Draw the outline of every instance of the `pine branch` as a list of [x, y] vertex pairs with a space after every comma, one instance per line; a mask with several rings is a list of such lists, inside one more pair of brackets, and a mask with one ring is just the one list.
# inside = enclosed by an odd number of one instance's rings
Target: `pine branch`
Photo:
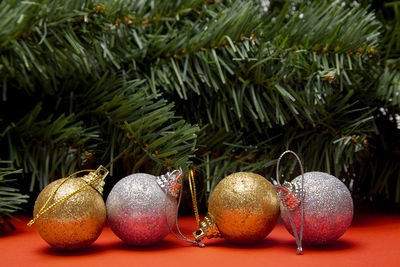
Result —
[[172, 109], [174, 105], [162, 99], [157, 99], [158, 95], [149, 95], [145, 93], [151, 91], [142, 80], [125, 81], [122, 77], [115, 74], [105, 74], [102, 79], [95, 84], [80, 97], [76, 98], [74, 109], [82, 111], [77, 115], [83, 118], [90, 125], [98, 125], [102, 140], [107, 140], [103, 146], [105, 149], [101, 158], [107, 162], [113, 162], [114, 158], [124, 150], [121, 160], [125, 163], [123, 168], [128, 172], [135, 172], [143, 168], [143, 164], [154, 165], [153, 172], [158, 172], [175, 167], [187, 168], [194, 151], [198, 127], [189, 125], [182, 120], [176, 117]]
[[[366, 176], [359, 164], [365, 155], [373, 154], [381, 144], [377, 142], [383, 131], [377, 123], [380, 107], [388, 109], [393, 116], [398, 113], [398, 78], [396, 2], [392, 2], [394, 15], [381, 23], [369, 7], [340, 5], [327, 1], [300, 2], [294, 10], [290, 2], [274, 1], [266, 13], [260, 6], [260, 1], [208, 1], [192, 0], [170, 1], [90, 1], [78, 0], [70, 2], [55, 0], [50, 1], [22, 2], [9, 0], [0, 4], [7, 16], [0, 16], [0, 73], [3, 101], [2, 110], [12, 110], [17, 103], [21, 108], [0, 122], [6, 130], [0, 138], [0, 142], [12, 148], [12, 157], [27, 170], [54, 178], [46, 168], [50, 158], [57, 170], [67, 171], [83, 164], [108, 163], [119, 173], [151, 169], [155, 174], [165, 169], [194, 163], [203, 175], [205, 186], [209, 189], [228, 173], [239, 170], [257, 171], [270, 179], [276, 159], [285, 148], [295, 150], [304, 158], [306, 170], [328, 171], [351, 180], [358, 170]], [[396, 170], [389, 166], [382, 176], [383, 184], [371, 177], [375, 187], [370, 191], [377, 194], [386, 190]], [[53, 141], [56, 146], [53, 158], [44, 157]], [[294, 169], [292, 162], [281, 170], [287, 177]], [[74, 155], [68, 164], [53, 160], [64, 157]], [[58, 149], [62, 147], [80, 148], [71, 152]], [[30, 100], [23, 103], [17, 99], [22, 95]], [[25, 156], [21, 154], [24, 147], [31, 151]], [[359, 177], [358, 182], [363, 185], [363, 177]], [[40, 111], [37, 101], [43, 103]]]
[[[20, 205], [27, 202], [28, 195], [23, 195], [19, 193], [19, 189], [11, 186], [15, 185], [15, 179], [5, 178], [5, 176], [15, 175], [13, 174], [21, 173], [21, 170], [16, 170], [11, 167], [1, 167], [0, 170], [0, 232], [4, 230], [7, 226], [13, 229], [13, 225], [9, 221], [9, 219], [14, 218], [12, 214], [20, 210], [21, 210]], [[6, 161], [0, 161], [1, 165], [8, 164], [8, 165], [12, 162]]]
[[[8, 138], [11, 158], [27, 172], [32, 173], [31, 190], [35, 189], [35, 181], [39, 181], [39, 188], [42, 188], [54, 179], [64, 177], [82, 167], [95, 164], [111, 165], [112, 171], [115, 159], [124, 162], [121, 172], [126, 173], [136, 172], [144, 167], [158, 173], [174, 167], [181, 167], [186, 168], [194, 151], [197, 127], [186, 124], [183, 120], [176, 118], [172, 109], [174, 104], [168, 104], [164, 99], [157, 100], [152, 96], [147, 96], [143, 81], [135, 80], [126, 82], [122, 77], [115, 74], [106, 74], [98, 82], [86, 89], [69, 87], [70, 105], [56, 105], [48, 108], [57, 114], [71, 109], [78, 111], [67, 116], [63, 114], [56, 118], [50, 115], [44, 120], [39, 119], [45, 115], [40, 103], [18, 122], [9, 126], [3, 135]], [[117, 157], [122, 152], [122, 157]]]
[[[12, 123], [6, 130], [3, 135], [8, 142], [10, 160], [14, 161], [17, 166], [23, 168], [24, 172], [32, 173], [30, 190], [33, 190], [37, 181], [40, 189], [41, 189], [54, 179], [64, 177], [73, 172], [80, 166], [85, 165], [87, 160], [91, 157], [97, 146], [96, 141], [99, 142], [99, 131], [92, 127], [85, 127], [83, 123], [73, 114], [66, 116], [62, 114], [58, 117], [54, 118], [50, 115], [45, 114], [42, 107], [42, 103], [38, 103], [33, 110], [30, 111], [16, 123]], [[43, 119], [40, 117], [48, 117]]]

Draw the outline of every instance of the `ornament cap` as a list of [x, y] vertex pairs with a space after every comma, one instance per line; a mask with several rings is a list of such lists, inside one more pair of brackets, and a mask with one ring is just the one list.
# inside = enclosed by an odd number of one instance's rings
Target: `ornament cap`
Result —
[[301, 185], [297, 183], [293, 183], [291, 182], [285, 181], [282, 186], [277, 186], [274, 188], [278, 189], [278, 194], [281, 200], [286, 206], [286, 208], [290, 210], [291, 211], [296, 209], [301, 203], [302, 196], [303, 194], [301, 189]]
[[200, 224], [199, 229], [192, 233], [195, 238], [195, 239], [198, 243], [206, 237], [209, 239], [222, 237], [222, 236], [215, 222], [215, 220], [213, 216], [209, 213], [208, 212], [203, 221], [200, 222]]
[[87, 183], [89, 184], [95, 189], [102, 195], [103, 193], [103, 189], [105, 182], [105, 177], [108, 175], [109, 171], [104, 167], [100, 165], [94, 172], [90, 172], [90, 173], [80, 178], [83, 180]]
[[181, 178], [183, 174], [183, 172], [181, 168], [178, 169], [171, 172], [167, 172], [166, 174], [158, 176], [156, 176], [156, 180], [159, 186], [167, 193], [171, 195], [176, 198], [177, 198], [180, 192], [182, 186], [182, 182]]

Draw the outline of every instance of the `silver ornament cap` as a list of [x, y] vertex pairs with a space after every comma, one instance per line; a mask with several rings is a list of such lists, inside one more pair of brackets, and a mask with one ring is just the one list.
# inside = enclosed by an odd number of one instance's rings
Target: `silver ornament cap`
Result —
[[178, 169], [171, 172], [166, 172], [168, 173], [158, 176], [156, 176], [156, 180], [158, 184], [162, 189], [163, 191], [172, 196], [176, 198], [177, 198], [180, 192], [182, 185], [182, 180], [181, 178], [183, 174], [183, 172], [181, 168]]

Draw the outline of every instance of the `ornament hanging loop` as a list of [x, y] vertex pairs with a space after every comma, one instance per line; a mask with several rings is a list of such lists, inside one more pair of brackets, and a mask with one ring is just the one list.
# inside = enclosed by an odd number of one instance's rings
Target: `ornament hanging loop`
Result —
[[[29, 227], [33, 225], [38, 218], [56, 206], [62, 203], [77, 193], [89, 186], [92, 186], [96, 190], [102, 195], [103, 188], [104, 182], [105, 177], [108, 175], [109, 171], [102, 166], [100, 166], [97, 170], [89, 169], [85, 170], [81, 170], [71, 174], [67, 177], [66, 177], [64, 181], [58, 185], [54, 191], [51, 194], [43, 206], [38, 213], [27, 225]], [[59, 188], [70, 178], [75, 175], [84, 172], [88, 172], [90, 173], [81, 178], [83, 180], [87, 183], [73, 192], [62, 198], [50, 205], [49, 204], [51, 200], [55, 195]]]
[[[275, 188], [280, 191], [281, 194], [280, 198], [283, 205], [287, 210], [289, 220], [291, 224], [296, 241], [297, 247], [296, 255], [302, 255], [303, 251], [302, 244], [303, 229], [304, 217], [304, 171], [301, 160], [296, 153], [290, 150], [287, 150], [281, 154], [279, 158], [277, 163], [276, 174], [276, 181], [277, 185]], [[281, 184], [279, 178], [279, 169], [281, 160], [284, 155], [288, 154], [289, 153], [295, 156], [299, 164], [301, 172], [302, 177], [301, 188], [300, 190], [296, 189], [294, 185], [289, 182], [284, 182], [283, 187]], [[299, 235], [292, 219], [290, 211], [297, 207], [300, 204], [301, 212], [301, 223]], [[300, 199], [299, 201], [293, 192], [299, 193], [295, 191], [300, 191]], [[281, 196], [286, 196], [282, 198]]]

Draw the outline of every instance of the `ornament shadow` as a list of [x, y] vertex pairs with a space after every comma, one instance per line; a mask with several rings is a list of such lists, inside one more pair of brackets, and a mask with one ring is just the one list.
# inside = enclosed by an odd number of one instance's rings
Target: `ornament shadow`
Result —
[[[305, 255], [308, 251], [339, 251], [350, 250], [355, 248], [358, 246], [357, 243], [350, 240], [343, 239], [339, 239], [332, 243], [324, 245], [317, 245], [303, 244], [303, 249]], [[279, 242], [278, 246], [282, 246], [289, 247], [293, 250], [295, 251], [297, 249], [296, 242], [294, 241], [286, 241], [282, 242]]]
[[103, 245], [93, 244], [92, 245], [86, 248], [78, 250], [66, 250], [68, 251], [61, 250], [51, 247], [48, 246], [38, 249], [38, 252], [44, 254], [48, 256], [55, 256], [60, 257], [64, 256], [67, 257], [86, 256], [96, 254], [101, 252], [107, 249], [107, 247]]
[[229, 242], [229, 241], [222, 239], [213, 240], [209, 240], [209, 241], [204, 243], [206, 247], [220, 247], [236, 249], [263, 249], [278, 246], [283, 243], [281, 242], [277, 239], [273, 238], [267, 238], [260, 241], [250, 244], [234, 244]]
[[330, 244], [323, 245], [317, 246], [309, 245], [305, 245], [303, 246], [305, 251], [307, 250], [312, 251], [337, 251], [353, 249], [356, 247], [357, 247], [357, 243], [354, 242], [349, 240], [344, 239], [340, 239]]
[[183, 246], [181, 246], [175, 242], [167, 240], [162, 240], [156, 244], [149, 246], [135, 246], [127, 244], [121, 241], [118, 241], [108, 244], [106, 248], [109, 250], [115, 250], [132, 251], [141, 252], [139, 251], [148, 252], [174, 249]]

